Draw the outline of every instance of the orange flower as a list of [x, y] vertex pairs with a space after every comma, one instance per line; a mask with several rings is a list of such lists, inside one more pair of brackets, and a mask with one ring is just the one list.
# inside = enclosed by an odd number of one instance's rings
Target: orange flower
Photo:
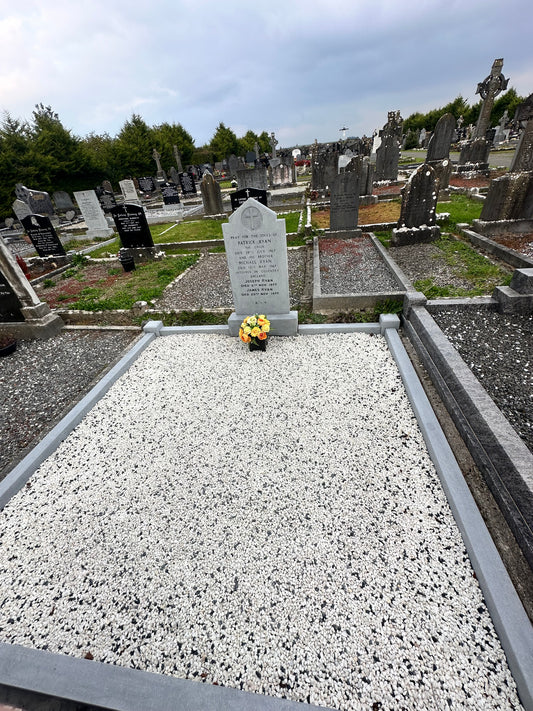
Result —
[[261, 340], [265, 340], [267, 337], [267, 333], [266, 333], [263, 331], [258, 334], [258, 338]]
[[242, 338], [243, 342], [245, 343], [249, 343], [251, 341], [251, 337], [249, 335], [245, 334], [244, 334]]

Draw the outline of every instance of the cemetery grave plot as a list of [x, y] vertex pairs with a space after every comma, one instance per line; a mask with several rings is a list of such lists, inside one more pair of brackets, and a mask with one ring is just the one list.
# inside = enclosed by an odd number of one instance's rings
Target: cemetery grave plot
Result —
[[506, 233], [495, 235], [488, 235], [489, 239], [522, 254], [527, 257], [533, 258], [533, 232], [523, 233], [518, 234], [514, 233]]
[[398, 285], [368, 236], [364, 235], [358, 238], [348, 239], [340, 239], [324, 237], [319, 239], [320, 270], [320, 283], [322, 294], [345, 294], [378, 293], [399, 290]]
[[36, 285], [35, 290], [41, 300], [46, 302], [52, 308], [63, 308], [89, 310], [129, 309], [138, 300], [150, 301], [159, 297], [166, 286], [182, 272], [196, 262], [199, 255], [194, 253], [177, 257], [169, 257], [161, 261], [138, 264], [134, 271], [124, 272], [119, 262], [113, 263], [91, 263], [75, 268], [69, 269], [48, 282], [46, 280]]
[[491, 180], [504, 174], [508, 171], [505, 170], [492, 170], [489, 177], [478, 174], [474, 174], [470, 176], [456, 173], [452, 173], [449, 183], [451, 186], [469, 188], [488, 188], [490, 184]]
[[[189, 336], [157, 338], [52, 455], [2, 513], [2, 574], [7, 581], [4, 608], [11, 614], [1, 634], [3, 641], [104, 662], [348, 710], [374, 707], [377, 699], [386, 708], [447, 708], [520, 708], [513, 682], [459, 534], [384, 339], [366, 334], [273, 339], [267, 360], [253, 361], [235, 338]], [[261, 431], [270, 455], [244, 468], [241, 457], [227, 456], [248, 441], [251, 431]], [[250, 409], [243, 407], [260, 366], [265, 396]], [[286, 398], [287, 389], [295, 389], [301, 397]], [[179, 431], [179, 447], [169, 447]], [[191, 469], [202, 473], [191, 479]]]
[[490, 396], [506, 417], [533, 454], [533, 315], [502, 314], [482, 308], [449, 306], [431, 310], [432, 316]]
[[[359, 206], [359, 213], [358, 222], [359, 226], [392, 222], [396, 222], [400, 216], [400, 202], [396, 201], [390, 201], [373, 205]], [[312, 212], [312, 224], [314, 228], [329, 229], [330, 225], [330, 211], [328, 207], [327, 209], [320, 209]]]

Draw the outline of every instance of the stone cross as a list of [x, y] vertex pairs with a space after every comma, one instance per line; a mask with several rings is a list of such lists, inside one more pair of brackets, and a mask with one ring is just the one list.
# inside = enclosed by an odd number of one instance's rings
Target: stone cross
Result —
[[269, 141], [272, 151], [272, 158], [276, 158], [277, 154], [276, 151], [276, 147], [279, 143], [275, 137], [275, 133], [273, 132], [272, 131], [271, 136]]
[[153, 151], [152, 156], [156, 163], [157, 169], [157, 178], [161, 178], [166, 180], [166, 175], [162, 169], [160, 160], [161, 156], [154, 147]]
[[501, 72], [503, 65], [503, 58], [494, 60], [490, 75], [484, 81], [479, 83], [476, 92], [480, 94], [483, 101], [478, 121], [472, 138], [484, 138], [487, 131], [490, 125], [490, 118], [495, 98], [501, 91], [506, 89], [509, 81]]
[[177, 168], [179, 173], [183, 173], [183, 169], [181, 161], [181, 157], [177, 146], [175, 145], [174, 144], [173, 149], [173, 150]]

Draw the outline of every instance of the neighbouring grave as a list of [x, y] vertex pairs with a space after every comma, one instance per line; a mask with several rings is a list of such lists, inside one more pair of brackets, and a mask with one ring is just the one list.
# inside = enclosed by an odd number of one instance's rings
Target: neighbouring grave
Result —
[[158, 152], [154, 147], [152, 154], [153, 159], [156, 163], [157, 169], [157, 179], [166, 180], [166, 175], [164, 171], [161, 166], [160, 160], [161, 156]]
[[194, 178], [192, 174], [188, 172], [183, 172], [179, 174], [179, 183], [184, 197], [197, 194], [196, 184]]
[[118, 205], [111, 210], [111, 214], [115, 222], [121, 243], [123, 247], [131, 251], [132, 256], [142, 259], [151, 259], [158, 258], [162, 253], [155, 247], [146, 216], [142, 207], [132, 204]]
[[122, 193], [124, 199], [124, 203], [140, 205], [140, 201], [135, 185], [134, 181], [130, 179], [125, 179], [119, 182], [119, 186]]
[[176, 205], [180, 205], [180, 200], [178, 186], [177, 184], [171, 181], [164, 181], [159, 185], [161, 192], [163, 200], [164, 205], [164, 209], [169, 210], [176, 210]]
[[101, 237], [105, 238], [111, 236], [114, 231], [108, 224], [98, 198], [94, 190], [73, 192], [75, 198], [87, 227], [86, 237], [90, 238]]
[[229, 218], [228, 223], [222, 225], [235, 309], [228, 321], [231, 335], [237, 335], [242, 321], [245, 317], [257, 313], [264, 313], [270, 319], [272, 335], [296, 335], [298, 326], [298, 315], [296, 311], [290, 311], [286, 231], [285, 220], [277, 218], [276, 213], [253, 198], [249, 198]]
[[50, 311], [48, 305], [40, 301], [37, 295], [9, 249], [0, 238], [0, 332], [8, 330], [17, 338], [47, 338], [59, 332], [64, 325], [62, 320]]
[[206, 172], [201, 181], [200, 186], [204, 210], [204, 215], [219, 215], [224, 214], [221, 189], [219, 185], [210, 172]]
[[243, 167], [237, 157], [232, 153], [228, 159], [228, 171], [230, 175], [230, 178], [237, 178], [237, 171]]
[[257, 158], [255, 151], [247, 151], [246, 154], [245, 158], [245, 162], [248, 164], [255, 164], [255, 162]]
[[29, 237], [36, 250], [39, 257], [57, 256], [66, 254], [65, 250], [48, 216], [44, 215], [30, 214], [21, 220], [22, 225]]
[[153, 193], [157, 191], [158, 187], [156, 180], [150, 176], [145, 176], [138, 178], [138, 183], [140, 192], [151, 195]]
[[431, 166], [424, 164], [414, 171], [402, 191], [402, 203], [400, 217], [397, 228], [393, 229], [391, 243], [394, 247], [421, 242], [427, 242], [437, 239], [440, 235], [440, 229], [436, 224], [436, 218], [437, 190], [435, 173]]
[[239, 189], [253, 188], [261, 190], [268, 190], [268, 178], [267, 169], [263, 166], [259, 166], [252, 169], [240, 169], [236, 171], [237, 182]]
[[268, 206], [267, 199], [267, 191], [254, 188], [246, 188], [234, 192], [230, 194], [232, 212], [239, 208], [248, 198], [252, 197], [263, 205]]
[[23, 201], [29, 206], [31, 214], [54, 216], [55, 213], [51, 198], [47, 192], [34, 190], [27, 188], [20, 183], [16, 185], [15, 192], [17, 198]]
[[[345, 230], [356, 230], [358, 222], [359, 196], [359, 171], [345, 171], [336, 176], [333, 181], [331, 188], [330, 203], [330, 231]], [[356, 233], [360, 233], [359, 229]]]
[[32, 213], [30, 209], [28, 204], [22, 200], [17, 198], [12, 204], [12, 208], [19, 222], [22, 222], [23, 219]]
[[455, 133], [456, 127], [455, 117], [451, 113], [447, 113], [441, 116], [429, 141], [426, 157], [426, 163], [430, 165], [435, 171], [438, 190], [438, 199], [449, 199], [448, 187], [452, 171], [452, 164], [449, 158], [450, 147]]
[[[311, 190], [316, 191], [322, 191], [330, 189], [334, 178], [338, 173], [338, 167], [339, 153], [335, 150], [321, 154], [317, 154], [312, 163]], [[315, 147], [315, 152], [318, 150]]]
[[[181, 160], [181, 155], [177, 146], [175, 145], [174, 144], [173, 149], [174, 157], [176, 162], [177, 172], [180, 173], [184, 172]], [[178, 182], [175, 179], [174, 182]]]
[[74, 205], [70, 196], [67, 192], [63, 191], [57, 191], [52, 194], [52, 198], [56, 208], [60, 212], [65, 212], [71, 210], [75, 210], [75, 205]]
[[387, 132], [382, 132], [380, 145], [377, 149], [376, 154], [375, 181], [396, 181], [398, 177], [398, 169], [400, 150], [400, 142], [395, 134]]
[[116, 206], [116, 200], [113, 191], [108, 190], [104, 187], [104, 183], [102, 183], [102, 186], [97, 187], [95, 191], [101, 207], [104, 212], [110, 212], [112, 208]]

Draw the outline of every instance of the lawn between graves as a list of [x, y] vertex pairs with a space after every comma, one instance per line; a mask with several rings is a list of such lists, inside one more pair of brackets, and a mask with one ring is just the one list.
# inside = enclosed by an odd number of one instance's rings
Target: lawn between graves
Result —
[[[176, 243], [176, 249], [166, 249], [167, 252], [172, 253], [186, 250], [179, 247], [179, 243], [209, 240], [223, 240], [222, 224], [227, 223], [228, 218], [220, 220], [203, 220], [185, 221], [178, 223], [168, 223], [149, 226], [154, 244]], [[118, 236], [114, 241], [91, 251], [90, 256], [94, 258], [104, 257], [110, 254], [116, 254], [121, 246]], [[300, 213], [294, 212], [282, 216], [286, 223], [286, 233], [297, 233]], [[288, 246], [298, 246], [306, 244], [302, 234], [288, 238]], [[214, 247], [209, 251], [224, 251], [224, 247]]]

